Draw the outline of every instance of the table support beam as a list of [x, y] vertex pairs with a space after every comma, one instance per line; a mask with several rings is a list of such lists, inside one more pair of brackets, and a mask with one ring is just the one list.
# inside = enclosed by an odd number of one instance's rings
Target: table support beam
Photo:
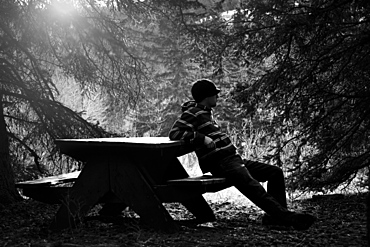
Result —
[[[214, 214], [208, 203], [207, 203], [202, 195], [198, 193], [194, 193], [193, 198], [188, 198], [184, 200], [179, 200], [187, 209], [189, 211], [200, 221], [215, 221], [216, 219]], [[187, 178], [189, 176], [179, 160], [176, 157], [171, 160], [167, 170], [166, 180], [175, 179]], [[188, 195], [188, 193], [184, 193], [184, 197]]]
[[111, 180], [111, 189], [113, 193], [139, 215], [141, 220], [147, 225], [155, 229], [163, 230], [167, 232], [173, 232], [178, 230], [178, 227], [162, 204], [162, 203], [156, 195], [152, 188], [139, 170], [138, 165], [127, 159], [110, 163], [111, 175], [110, 182]]
[[98, 203], [99, 199], [109, 192], [109, 182], [108, 184], [109, 172], [102, 164], [101, 166], [102, 161], [96, 160], [89, 162], [88, 166], [85, 167], [74, 184], [73, 187], [63, 201], [51, 225], [51, 229], [57, 229], [74, 228], [83, 218], [92, 207]]

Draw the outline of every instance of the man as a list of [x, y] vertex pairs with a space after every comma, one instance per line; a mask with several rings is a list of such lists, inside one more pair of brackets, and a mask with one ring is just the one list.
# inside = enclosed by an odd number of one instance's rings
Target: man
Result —
[[[182, 114], [180, 118], [176, 120], [169, 134], [170, 140], [183, 140], [188, 144], [193, 146], [199, 162], [200, 167], [203, 173], [210, 172], [214, 175], [224, 177], [251, 201], [268, 214], [263, 216], [262, 223], [267, 224], [271, 223], [288, 226], [292, 226], [296, 229], [301, 230], [307, 229], [315, 222], [315, 217], [309, 214], [298, 213], [287, 210], [284, 176], [282, 170], [278, 167], [262, 163], [244, 160], [237, 154], [236, 149], [227, 135], [221, 131], [217, 124], [213, 119], [212, 114], [212, 108], [217, 105], [217, 101], [219, 90], [212, 81], [206, 79], [202, 79], [195, 82], [192, 87], [191, 91], [194, 101], [185, 102], [182, 106]], [[268, 181], [267, 191], [263, 188], [259, 182], [264, 182]]]

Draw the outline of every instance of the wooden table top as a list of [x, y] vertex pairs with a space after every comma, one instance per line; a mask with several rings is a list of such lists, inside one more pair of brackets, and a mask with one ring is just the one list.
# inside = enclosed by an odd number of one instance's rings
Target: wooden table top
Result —
[[[66, 154], [78, 159], [83, 160], [95, 154], [103, 154], [121, 153], [125, 150], [130, 153], [135, 152], [141, 150], [153, 150], [153, 152], [156, 150], [169, 149], [174, 150], [180, 154], [184, 148], [184, 141], [173, 141], [168, 138], [170, 137], [134, 137], [130, 138], [122, 137], [113, 137], [111, 138], [99, 138], [77, 139], [59, 139], [55, 140], [56, 145], [59, 147], [62, 153]], [[188, 152], [189, 151], [185, 151], [184, 154]]]
[[178, 146], [182, 145], [182, 141], [173, 141], [166, 137], [132, 137], [128, 138], [124, 137], [113, 137], [111, 138], [98, 138], [76, 139], [56, 139], [56, 143], [63, 145], [62, 143], [68, 144], [69, 143], [73, 143], [90, 144], [94, 145], [94, 144], [103, 146], [108, 145], [114, 145], [131, 147], [150, 146], [155, 147]]

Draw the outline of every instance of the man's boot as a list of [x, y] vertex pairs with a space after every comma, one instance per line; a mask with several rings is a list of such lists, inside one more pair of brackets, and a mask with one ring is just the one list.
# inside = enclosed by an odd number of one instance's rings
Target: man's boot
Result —
[[298, 213], [290, 211], [285, 207], [280, 204], [276, 199], [269, 194], [265, 190], [257, 180], [251, 179], [246, 184], [244, 180], [242, 186], [238, 186], [235, 182], [235, 187], [257, 206], [260, 208], [273, 218], [274, 221], [278, 222], [282, 225], [291, 226], [298, 230], [303, 230], [307, 229], [314, 223], [316, 219], [313, 215], [302, 213]]

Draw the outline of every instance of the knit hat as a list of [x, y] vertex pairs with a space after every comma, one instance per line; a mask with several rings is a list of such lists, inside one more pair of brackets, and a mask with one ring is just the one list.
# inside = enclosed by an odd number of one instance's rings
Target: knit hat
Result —
[[207, 79], [199, 79], [201, 80], [197, 80], [193, 85], [191, 89], [191, 92], [192, 96], [197, 103], [208, 97], [210, 97], [216, 95], [220, 92], [220, 89], [216, 87], [214, 83], [211, 81]]

